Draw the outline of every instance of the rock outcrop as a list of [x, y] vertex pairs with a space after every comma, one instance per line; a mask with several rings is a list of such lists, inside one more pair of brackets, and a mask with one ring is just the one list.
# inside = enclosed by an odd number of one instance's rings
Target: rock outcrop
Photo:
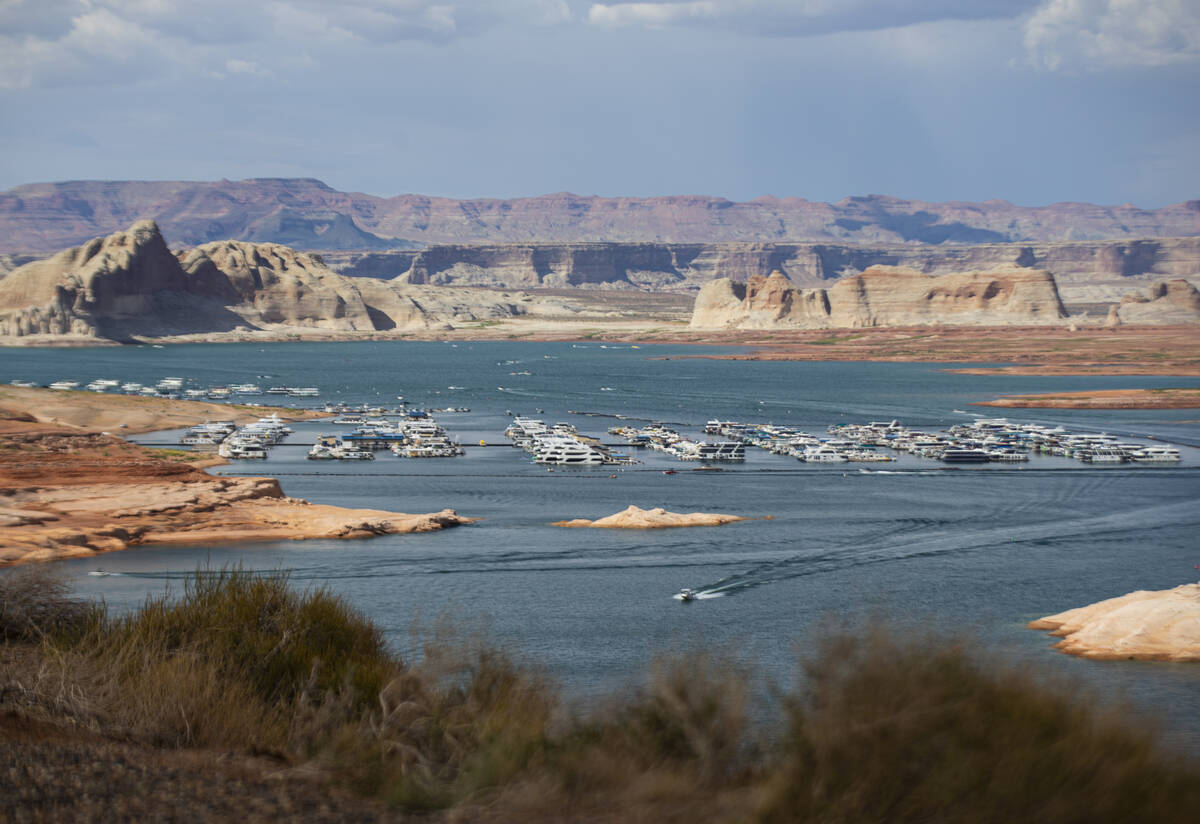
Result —
[[750, 519], [739, 516], [714, 513], [677, 513], [669, 512], [662, 508], [655, 508], [647, 510], [632, 505], [621, 512], [595, 520], [581, 519], [554, 522], [552, 526], [575, 528], [653, 529], [698, 526], [717, 526]]
[[265, 332], [280, 334], [317, 332], [350, 334], [388, 330], [423, 331], [444, 328], [449, 324], [523, 315], [535, 301], [527, 296], [468, 289], [444, 290], [434, 287], [342, 277], [326, 267], [320, 257], [277, 245], [230, 241], [206, 244], [186, 252], [171, 253], [154, 221], [140, 221], [129, 229], [17, 268], [0, 280], [0, 337], [59, 336], [114, 340], [191, 334]]
[[[0, 194], [0, 251], [48, 252], [120, 229], [132, 214], [155, 218], [176, 242], [194, 245], [227, 238], [256, 242], [276, 242], [308, 249], [410, 248], [413, 243], [639, 242], [704, 243], [719, 241], [761, 243], [809, 240], [828, 243], [965, 244], [1131, 239], [1200, 235], [1200, 200], [1153, 209], [1068, 203], [1026, 208], [1002, 201], [932, 203], [878, 195], [846, 198], [833, 204], [767, 196], [746, 202], [694, 195], [641, 198], [581, 196], [563, 192], [528, 198], [459, 200], [418, 195], [383, 197], [338, 191], [314, 179], [254, 179], [214, 182], [76, 181], [24, 185]], [[957, 270], [988, 268], [994, 264], [959, 261]], [[908, 261], [872, 260], [869, 264], [912, 264]]]
[[1055, 647], [1067, 653], [1095, 659], [1134, 659], [1200, 662], [1200, 584], [1189, 584], [1162, 591], [1139, 591], [1040, 619], [1029, 624], [1030, 629], [1050, 630], [1052, 635], [1063, 638]]
[[1059, 324], [1067, 315], [1051, 274], [1038, 270], [1014, 268], [987, 272], [970, 272], [934, 276], [896, 267], [873, 267], [863, 273], [837, 281], [830, 288], [800, 289], [779, 271], [767, 277], [754, 276], [745, 285], [723, 279], [705, 285], [697, 297], [691, 323], [693, 329], [814, 329], [943, 324], [956, 325], [1032, 325]]
[[1117, 320], [1123, 324], [1168, 325], [1200, 323], [1200, 291], [1185, 279], [1156, 282], [1144, 293], [1127, 294], [1118, 306], [1113, 307]]

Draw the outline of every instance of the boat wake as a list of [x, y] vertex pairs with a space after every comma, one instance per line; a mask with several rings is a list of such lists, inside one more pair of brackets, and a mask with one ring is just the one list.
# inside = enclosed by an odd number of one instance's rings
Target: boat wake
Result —
[[955, 532], [931, 535], [924, 532], [903, 534], [901, 540], [885, 540], [876, 545], [853, 548], [828, 548], [767, 562], [696, 588], [697, 593], [708, 595], [733, 595], [785, 580], [839, 571], [859, 566], [999, 547], [1009, 543], [1028, 544], [1048, 544], [1051, 540], [1134, 530], [1150, 531], [1157, 525], [1200, 525], [1200, 514], [1192, 501], [1151, 507], [1033, 524], [1007, 524], [971, 530], [964, 524], [954, 525]]

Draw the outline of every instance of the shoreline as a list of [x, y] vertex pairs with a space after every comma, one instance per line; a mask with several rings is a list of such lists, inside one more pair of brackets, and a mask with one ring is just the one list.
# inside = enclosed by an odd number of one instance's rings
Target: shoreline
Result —
[[592, 318], [573, 322], [517, 321], [473, 328], [351, 334], [342, 333], [180, 336], [127, 343], [94, 339], [3, 339], [0, 346], [45, 346], [58, 347], [209, 343], [238, 343], [442, 341], [674, 345], [745, 348], [750, 351], [728, 354], [698, 354], [679, 357], [756, 361], [913, 362], [965, 364], [946, 372], [981, 375], [1074, 376], [1200, 376], [1200, 330], [1195, 326], [1048, 327], [1000, 326], [937, 326], [794, 330], [695, 330], [677, 322], [651, 319], [635, 321]]
[[[277, 480], [269, 477], [230, 477], [209, 475], [203, 468], [225, 462], [213, 456], [144, 447], [85, 424], [113, 413], [112, 404], [103, 409], [103, 399], [118, 401], [116, 413], [133, 417], [143, 405], [142, 416], [125, 431], [133, 432], [184, 427], [212, 416], [210, 406], [229, 413], [229, 407], [214, 404], [49, 390], [24, 389], [0, 395], [0, 566], [91, 556], [138, 546], [361, 537], [431, 531], [475, 522], [448, 509], [436, 513], [412, 514], [366, 509], [348, 509], [285, 496]], [[74, 418], [79, 423], [39, 421], [36, 410], [43, 401], [57, 404], [54, 417]], [[84, 396], [93, 406], [78, 407], [66, 395]], [[257, 418], [266, 407], [242, 413], [243, 417]], [[323, 413], [300, 411], [303, 418], [328, 417]]]
[[1165, 388], [1161, 389], [1128, 389], [1046, 393], [1005, 396], [989, 401], [972, 402], [973, 406], [1008, 408], [1087, 409], [1106, 410], [1135, 409], [1189, 409], [1200, 408], [1200, 388]]

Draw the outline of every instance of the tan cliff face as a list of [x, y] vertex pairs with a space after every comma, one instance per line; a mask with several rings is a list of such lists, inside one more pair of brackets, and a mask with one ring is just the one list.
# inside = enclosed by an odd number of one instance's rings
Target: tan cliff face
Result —
[[695, 329], [813, 329], [942, 324], [963, 325], [1030, 325], [1059, 324], [1067, 316], [1052, 276], [1044, 271], [1012, 268], [993, 272], [969, 272], [931, 277], [915, 271], [892, 267], [873, 267], [862, 273], [836, 282], [829, 288], [804, 289], [795, 286], [778, 271], [767, 278], [753, 277], [743, 285], [722, 278], [700, 289], [690, 326]]
[[358, 334], [384, 330], [426, 330], [446, 328], [449, 324], [520, 316], [534, 305], [553, 303], [548, 299], [476, 289], [451, 289], [341, 276], [327, 268], [320, 257], [277, 245], [230, 241], [210, 243], [176, 255], [169, 250], [155, 222], [142, 220], [126, 231], [99, 238], [46, 259], [21, 266], [0, 279], [0, 338], [59, 336], [115, 340], [188, 334], [267, 332], [273, 334], [321, 332]]
[[1200, 292], [1188, 281], [1181, 279], [1156, 282], [1143, 294], [1137, 293], [1125, 295], [1120, 304], [1111, 307], [1109, 316], [1121, 324], [1161, 325], [1194, 324], [1200, 323]]
[[727, 278], [743, 282], [778, 271], [799, 286], [818, 286], [880, 266], [899, 266], [929, 275], [992, 271], [1015, 267], [1053, 272], [1066, 303], [1100, 303], [1119, 298], [1138, 282], [1160, 278], [1200, 278], [1200, 237], [1115, 241], [1096, 241], [1061, 243], [998, 243], [949, 245], [764, 242], [663, 243], [627, 242], [594, 243], [434, 244], [420, 251], [323, 252], [324, 263], [339, 274], [439, 285], [471, 285], [498, 288], [574, 287], [588, 289], [619, 289], [664, 292], [694, 292], [712, 279]]

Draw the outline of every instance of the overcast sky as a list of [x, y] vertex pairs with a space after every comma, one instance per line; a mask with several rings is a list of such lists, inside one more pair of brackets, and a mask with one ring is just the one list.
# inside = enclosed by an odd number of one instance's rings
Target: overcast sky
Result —
[[606, 195], [712, 194], [740, 200], [769, 195], [829, 200], [874, 192], [927, 200], [1006, 200], [1029, 205], [1068, 200], [1155, 206], [1200, 197], [1200, 0], [697, 0], [631, 3], [572, 0], [0, 0], [0, 189], [35, 181], [78, 179], [200, 179], [314, 176], [337, 188], [387, 195], [410, 192], [458, 197], [513, 197], [560, 191]]

